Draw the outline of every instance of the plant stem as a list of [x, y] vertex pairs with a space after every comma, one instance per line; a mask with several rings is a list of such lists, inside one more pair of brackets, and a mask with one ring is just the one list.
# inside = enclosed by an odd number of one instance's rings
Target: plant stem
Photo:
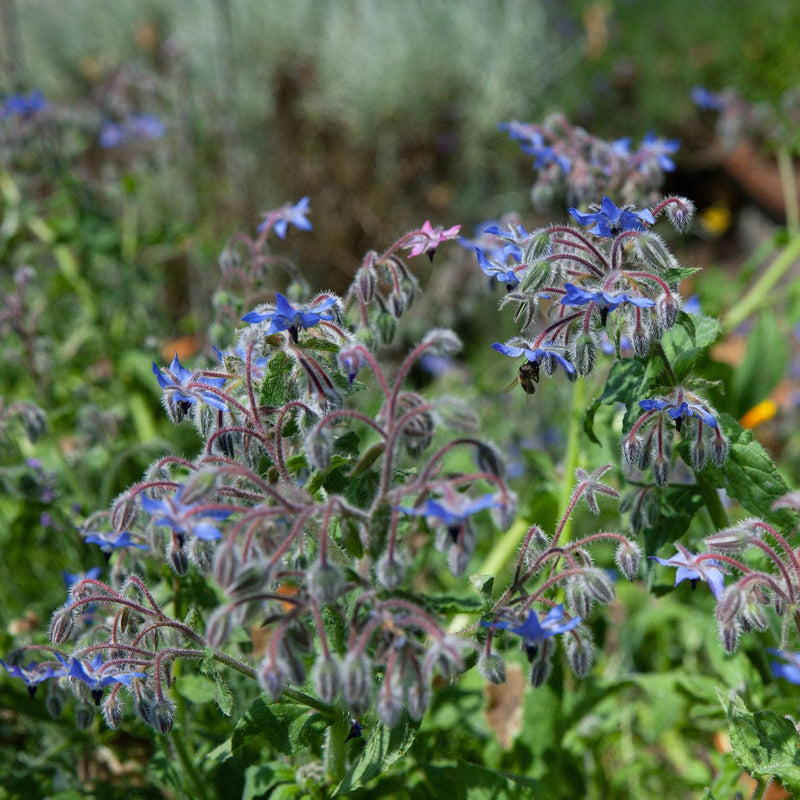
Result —
[[780, 145], [777, 154], [778, 166], [784, 198], [784, 203], [786, 211], [786, 220], [787, 228], [790, 238], [800, 233], [800, 212], [798, 208], [798, 194], [792, 157], [790, 151], [785, 145]]
[[[578, 465], [580, 452], [579, 445], [581, 426], [581, 419], [586, 407], [585, 400], [585, 380], [579, 377], [574, 384], [572, 403], [570, 413], [563, 469], [563, 476], [558, 508], [567, 510], [572, 493], [575, 471]], [[569, 542], [572, 523], [571, 515], [564, 521], [560, 537], [562, 543]]]
[[728, 516], [723, 506], [717, 490], [708, 480], [707, 478], [700, 474], [695, 474], [696, 482], [698, 487], [702, 493], [706, 508], [714, 525], [718, 530], [726, 528], [730, 524]]
[[346, 767], [345, 750], [345, 743], [350, 727], [350, 722], [348, 716], [340, 711], [336, 715], [335, 719], [326, 731], [325, 756], [325, 764], [327, 776], [334, 786], [340, 782], [344, 776]]
[[180, 732], [174, 728], [169, 735], [179, 759], [184, 774], [187, 781], [191, 788], [191, 795], [195, 798], [201, 799], [207, 797], [205, 784], [202, 777], [199, 773]]
[[745, 295], [722, 319], [722, 328], [723, 334], [729, 333], [748, 318], [752, 314], [770, 302], [769, 294], [774, 287], [785, 275], [800, 257], [800, 233], [795, 233], [760, 278]]

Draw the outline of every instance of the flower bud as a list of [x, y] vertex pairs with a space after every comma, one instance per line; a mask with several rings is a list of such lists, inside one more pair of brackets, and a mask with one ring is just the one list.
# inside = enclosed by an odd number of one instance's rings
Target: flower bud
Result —
[[714, 464], [718, 467], [722, 467], [727, 458], [728, 452], [728, 442], [725, 436], [720, 433], [718, 428], [715, 436], [712, 440], [711, 445], [711, 457]]
[[673, 226], [682, 234], [686, 233], [692, 221], [695, 211], [695, 206], [691, 201], [684, 197], [675, 197], [666, 207], [666, 211], [667, 217]]
[[588, 333], [581, 333], [576, 338], [573, 347], [571, 360], [574, 365], [578, 375], [583, 376], [589, 375], [592, 371], [594, 367], [596, 359], [597, 349], [593, 336]]
[[674, 326], [680, 306], [680, 299], [672, 293], [664, 293], [656, 300], [656, 311], [658, 324], [663, 332]]
[[213, 576], [218, 586], [225, 589], [232, 583], [240, 568], [240, 560], [238, 552], [233, 544], [227, 542], [218, 547], [214, 555]]
[[728, 654], [734, 653], [738, 646], [741, 629], [741, 625], [735, 620], [727, 622], [718, 622], [718, 632], [724, 648]]
[[615, 589], [612, 581], [603, 570], [595, 569], [585, 571], [583, 577], [587, 590], [599, 603], [609, 603], [615, 598]]
[[259, 684], [264, 692], [269, 695], [272, 701], [277, 701], [281, 695], [288, 682], [288, 671], [286, 666], [282, 659], [273, 659], [268, 655], [262, 661], [257, 671], [257, 677]]
[[377, 277], [373, 268], [365, 263], [358, 271], [355, 277], [354, 284], [357, 291], [360, 297], [364, 303], [370, 303], [374, 297], [377, 283]]
[[344, 579], [341, 571], [338, 566], [328, 561], [323, 561], [319, 559], [307, 572], [309, 592], [316, 602], [323, 605], [333, 602], [341, 593], [344, 587]]
[[431, 690], [430, 683], [426, 680], [425, 676], [422, 676], [414, 682], [408, 690], [407, 697], [407, 704], [409, 715], [416, 721], [422, 720], [431, 702]]
[[363, 653], [354, 651], [347, 654], [342, 667], [343, 691], [346, 702], [356, 716], [365, 713], [370, 707], [372, 695], [372, 666], [367, 656]]
[[174, 536], [172, 541], [168, 547], [167, 552], [167, 560], [174, 572], [179, 576], [184, 576], [188, 572], [189, 566], [189, 558], [184, 548], [177, 543]]
[[382, 312], [377, 316], [376, 325], [379, 336], [383, 344], [389, 344], [393, 341], [395, 334], [397, 325], [396, 320], [392, 315], [386, 312]]
[[452, 430], [467, 433], [474, 433], [478, 431], [480, 426], [479, 418], [473, 409], [463, 399], [450, 396], [442, 396], [436, 400], [436, 414], [441, 423]]
[[568, 607], [573, 615], [585, 618], [590, 613], [593, 603], [594, 597], [588, 589], [583, 576], [577, 576], [569, 579], [565, 589], [565, 599]]
[[227, 607], [219, 607], [213, 611], [209, 617], [206, 629], [206, 641], [209, 647], [216, 650], [224, 646], [228, 640], [233, 626], [233, 622], [231, 609]]
[[324, 420], [315, 426], [305, 438], [305, 451], [307, 460], [312, 469], [320, 471], [325, 471], [330, 465], [331, 458], [333, 453], [333, 444], [323, 424]]
[[448, 329], [431, 329], [424, 337], [421, 344], [426, 347], [428, 353], [439, 356], [446, 357], [452, 356], [460, 352], [463, 346], [461, 341], [457, 335], [452, 331]]
[[480, 442], [476, 444], [475, 455], [475, 462], [477, 467], [480, 471], [487, 472], [500, 478], [503, 478], [505, 474], [505, 465], [499, 450], [493, 444], [486, 442]]
[[117, 693], [113, 693], [106, 698], [102, 705], [102, 713], [106, 724], [110, 729], [115, 730], [119, 728], [122, 723], [123, 717], [123, 709], [122, 704]]
[[390, 590], [397, 588], [402, 582], [405, 576], [405, 566], [395, 551], [391, 551], [387, 550], [378, 561], [376, 567], [376, 575], [380, 583], [386, 588]]
[[152, 707], [151, 722], [152, 727], [159, 733], [163, 735], [171, 731], [174, 723], [176, 710], [174, 702], [168, 698], [162, 698], [154, 703]]
[[494, 684], [500, 684], [505, 682], [506, 676], [505, 664], [503, 658], [499, 655], [495, 653], [484, 653], [478, 659], [477, 666], [480, 676]]
[[706, 548], [710, 551], [723, 554], [735, 556], [740, 554], [746, 549], [750, 542], [750, 538], [746, 530], [742, 530], [742, 526], [738, 525], [733, 527], [721, 530], [705, 538], [705, 542]]
[[742, 610], [744, 603], [743, 593], [737, 584], [732, 584], [725, 589], [717, 604], [716, 613], [717, 623], [724, 624], [734, 622]]
[[653, 462], [653, 471], [656, 482], [659, 486], [665, 486], [668, 480], [670, 468], [670, 464], [667, 458], [662, 455], [658, 455]]
[[114, 502], [111, 509], [111, 524], [114, 531], [123, 531], [131, 529], [135, 523], [138, 515], [138, 506], [136, 501], [127, 490], [119, 495]]
[[769, 627], [769, 623], [763, 604], [755, 600], [751, 596], [743, 609], [743, 617], [744, 621], [749, 628], [762, 632], [766, 631]]
[[315, 662], [312, 671], [312, 681], [316, 692], [320, 699], [327, 703], [333, 703], [341, 687], [340, 662], [333, 656], [320, 655]]
[[74, 615], [69, 608], [63, 607], [54, 612], [51, 622], [49, 632], [49, 638], [52, 645], [57, 646], [62, 644], [68, 640], [72, 632], [74, 625]]
[[630, 540], [624, 540], [618, 547], [615, 553], [615, 562], [618, 568], [625, 578], [631, 581], [637, 576], [641, 560], [641, 550], [638, 544]]
[[566, 636], [566, 641], [565, 650], [567, 661], [572, 671], [576, 677], [581, 678], [585, 677], [588, 673], [594, 661], [594, 644], [587, 630], [580, 628], [576, 635], [572, 633]]
[[61, 692], [57, 690], [49, 691], [48, 693], [45, 704], [47, 711], [50, 715], [52, 717], [56, 719], [60, 718], [63, 708], [63, 701]]
[[387, 727], [393, 727], [401, 720], [403, 709], [403, 700], [401, 688], [399, 680], [398, 681], [393, 674], [389, 678], [385, 678], [378, 692], [375, 705], [378, 715]]
[[536, 656], [531, 662], [530, 680], [531, 684], [534, 688], [538, 688], [543, 685], [548, 680], [552, 670], [552, 657], [554, 650], [553, 639], [547, 639], [540, 643]]
[[706, 465], [708, 458], [708, 454], [703, 440], [695, 438], [690, 445], [690, 461], [692, 469], [696, 472], [700, 472]]
[[94, 707], [88, 703], [81, 703], [76, 707], [74, 716], [76, 725], [80, 730], [87, 730], [93, 724], [96, 714]]

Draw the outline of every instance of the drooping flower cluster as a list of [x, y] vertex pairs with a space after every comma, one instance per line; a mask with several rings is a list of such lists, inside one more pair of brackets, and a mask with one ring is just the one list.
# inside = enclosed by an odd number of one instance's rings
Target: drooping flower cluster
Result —
[[533, 166], [538, 176], [532, 190], [533, 205], [538, 210], [545, 210], [561, 204], [585, 205], [601, 195], [621, 197], [624, 203], [649, 204], [655, 200], [666, 173], [676, 169], [672, 157], [679, 149], [679, 141], [647, 133], [637, 148], [632, 147], [631, 136], [612, 141], [605, 141], [572, 124], [562, 114], [553, 114], [540, 123], [507, 122], [500, 126], [511, 138], [519, 141], [523, 152], [533, 157]]
[[[506, 530], [514, 519], [518, 502], [503, 480], [503, 464], [495, 448], [478, 436], [476, 415], [457, 397], [431, 401], [404, 386], [409, 372], [424, 356], [452, 357], [462, 346], [452, 331], [432, 329], [388, 377], [376, 357], [376, 345], [391, 340], [396, 322], [413, 300], [417, 285], [402, 256], [432, 255], [437, 246], [458, 236], [458, 227], [440, 228], [427, 223], [402, 237], [386, 253], [369, 252], [345, 299], [327, 292], [302, 302], [299, 280], [267, 302], [251, 303], [250, 296], [264, 296], [261, 250], [270, 230], [283, 237], [289, 224], [308, 230], [309, 203], [305, 200], [267, 214], [255, 241], [242, 239], [254, 258], [239, 274], [241, 324], [235, 345], [217, 351], [217, 369], [189, 369], [176, 356], [168, 367], [152, 365], [170, 419], [177, 424], [190, 417], [205, 441], [200, 455], [191, 460], [171, 455], [154, 462], [142, 480], [121, 495], [108, 513], [94, 514], [79, 529], [86, 542], [98, 545], [111, 562], [108, 581], [88, 573], [72, 580], [67, 601], [53, 616], [49, 634], [56, 661], [6, 667], [32, 689], [47, 678], [90, 695], [112, 727], [122, 722], [122, 693], [132, 694], [140, 716], [160, 732], [169, 731], [174, 719], [170, 664], [177, 659], [215, 660], [253, 678], [273, 700], [311, 682], [320, 702], [334, 708], [341, 698], [354, 716], [374, 710], [387, 725], [397, 724], [404, 711], [419, 719], [428, 707], [435, 672], [449, 676], [464, 668], [464, 656], [478, 645], [448, 632], [443, 619], [409, 591], [420, 546], [441, 551], [453, 575], [463, 574], [475, 549], [479, 530], [490, 522]], [[163, 559], [179, 578], [193, 571], [216, 585], [223, 600], [202, 624], [172, 617], [169, 605], [140, 578], [155, 559]], [[269, 644], [254, 660], [231, 643], [235, 629], [269, 626]], [[380, 398], [370, 415], [357, 409], [358, 378], [373, 383]], [[465, 472], [461, 451], [471, 454], [475, 467]], [[445, 427], [459, 432], [452, 438], [433, 439]], [[81, 696], [81, 712], [88, 720], [92, 705]]]

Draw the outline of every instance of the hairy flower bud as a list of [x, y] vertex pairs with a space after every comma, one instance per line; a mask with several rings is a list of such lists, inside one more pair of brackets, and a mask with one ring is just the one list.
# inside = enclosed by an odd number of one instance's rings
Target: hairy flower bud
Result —
[[746, 602], [742, 613], [742, 617], [745, 623], [748, 628], [762, 632], [766, 631], [769, 626], [769, 622], [765, 612], [764, 605], [760, 602], [753, 598], [752, 593]]
[[665, 486], [668, 480], [670, 468], [669, 460], [662, 454], [660, 454], [653, 460], [653, 471], [656, 482], [659, 486]]
[[477, 662], [477, 666], [480, 676], [494, 684], [500, 684], [505, 682], [506, 678], [505, 662], [501, 656], [495, 653], [482, 653]]
[[380, 558], [376, 565], [376, 575], [379, 582], [386, 588], [391, 590], [397, 588], [402, 582], [405, 576], [406, 568], [402, 560], [394, 550], [391, 551], [387, 550]]
[[344, 580], [343, 575], [339, 567], [329, 561], [318, 560], [308, 571], [308, 586], [311, 596], [321, 605], [333, 602], [341, 593], [344, 587]]
[[615, 562], [618, 568], [624, 577], [631, 581], [637, 576], [641, 560], [641, 549], [638, 544], [630, 540], [626, 540], [620, 543], [615, 553]]
[[631, 472], [639, 468], [641, 458], [641, 454], [644, 447], [642, 440], [638, 436], [629, 434], [623, 438], [622, 445], [622, 451], [624, 463], [626, 471]]
[[387, 727], [393, 727], [400, 721], [403, 710], [403, 701], [402, 688], [399, 680], [392, 674], [390, 678], [385, 678], [381, 686], [378, 691], [375, 706], [378, 715]]
[[743, 609], [744, 599], [742, 591], [737, 584], [732, 584], [725, 589], [717, 604], [716, 615], [718, 623], [723, 624], [727, 624], [733, 622], [739, 615]]
[[702, 439], [694, 438], [690, 446], [690, 461], [692, 469], [696, 472], [703, 470], [708, 460], [708, 455], [705, 443]]
[[612, 581], [604, 571], [599, 569], [586, 570], [583, 576], [585, 585], [588, 592], [600, 603], [609, 603], [615, 598], [615, 589]]
[[151, 725], [157, 732], [163, 735], [171, 731], [174, 723], [176, 710], [174, 702], [168, 698], [162, 698], [154, 703], [151, 710]]
[[530, 671], [530, 680], [531, 684], [534, 688], [538, 688], [543, 685], [548, 680], [552, 670], [552, 656], [554, 652], [553, 638], [541, 642], [534, 658], [531, 662]]
[[284, 661], [281, 658], [275, 659], [268, 655], [262, 661], [257, 671], [257, 677], [259, 684], [264, 692], [269, 695], [272, 701], [277, 701], [288, 684], [289, 676], [288, 670]]
[[452, 331], [448, 329], [431, 329], [424, 337], [421, 344], [425, 347], [428, 353], [439, 356], [447, 357], [452, 356], [461, 351], [463, 344], [457, 335]]
[[495, 445], [482, 441], [476, 444], [475, 453], [475, 461], [477, 468], [481, 471], [487, 472], [500, 478], [503, 478], [505, 474], [505, 465], [501, 453]]
[[738, 646], [741, 631], [741, 627], [737, 620], [733, 620], [728, 622], [718, 622], [718, 632], [724, 648], [728, 654], [734, 653]]
[[377, 316], [376, 323], [378, 334], [382, 343], [389, 344], [393, 341], [396, 332], [397, 324], [396, 319], [390, 314], [386, 312], [382, 312]]
[[377, 284], [377, 277], [374, 270], [370, 265], [364, 264], [358, 271], [355, 276], [354, 285], [361, 299], [365, 303], [370, 303], [374, 297]]
[[423, 718], [431, 701], [431, 690], [430, 683], [422, 676], [412, 684], [408, 690], [406, 700], [407, 702], [408, 712], [412, 719], [419, 721]]
[[583, 376], [589, 375], [592, 371], [594, 367], [596, 359], [597, 349], [593, 336], [588, 333], [581, 333], [575, 339], [570, 360], [571, 360], [575, 367], [578, 375]]
[[80, 703], [75, 709], [74, 715], [76, 727], [81, 730], [88, 730], [93, 724], [96, 714], [95, 708], [90, 703]]
[[130, 493], [127, 491], [119, 495], [115, 500], [111, 509], [111, 523], [113, 530], [120, 532], [130, 530], [135, 523], [138, 515], [138, 504], [135, 498], [131, 497]]
[[674, 197], [666, 206], [665, 210], [669, 221], [680, 233], [685, 234], [691, 224], [695, 211], [695, 206], [690, 200], [684, 197]]
[[48, 714], [55, 719], [60, 718], [63, 710], [63, 699], [60, 691], [56, 689], [48, 692], [45, 704]]
[[49, 632], [49, 641], [55, 646], [61, 645], [68, 640], [72, 632], [74, 625], [74, 614], [69, 608], [63, 607], [54, 612], [51, 622]]
[[342, 666], [343, 691], [346, 702], [356, 716], [365, 713], [369, 708], [371, 703], [373, 686], [372, 673], [372, 666], [366, 654], [354, 651], [347, 654]]
[[240, 560], [238, 551], [233, 544], [229, 542], [224, 542], [216, 551], [214, 555], [213, 572], [213, 576], [218, 586], [225, 589], [232, 583], [240, 568]]
[[589, 591], [583, 576], [577, 576], [569, 579], [566, 585], [565, 592], [565, 596], [566, 604], [573, 616], [586, 617], [591, 610], [595, 596]]
[[588, 673], [594, 660], [594, 644], [587, 630], [583, 628], [579, 628], [575, 633], [571, 633], [566, 636], [566, 641], [565, 650], [567, 661], [572, 671], [576, 677], [581, 678], [585, 677]]
[[333, 703], [341, 688], [340, 662], [333, 656], [319, 655], [312, 668], [312, 681], [316, 692], [320, 699], [327, 703]]
[[327, 431], [324, 425], [324, 419], [314, 427], [305, 438], [305, 448], [306, 458], [311, 468], [320, 471], [325, 471], [330, 465], [331, 458], [333, 453], [333, 444]]
[[747, 532], [740, 524], [733, 527], [721, 530], [705, 538], [705, 544], [708, 550], [714, 552], [733, 556], [741, 554], [750, 544], [750, 537]]
[[175, 573], [179, 576], [184, 576], [188, 572], [189, 566], [189, 559], [185, 549], [177, 543], [173, 538], [167, 549], [167, 560]]
[[715, 436], [711, 442], [711, 457], [714, 464], [719, 467], [723, 466], [727, 458], [729, 446], [726, 437], [717, 430]]
[[232, 611], [229, 607], [223, 606], [215, 609], [208, 618], [206, 629], [206, 641], [209, 647], [215, 650], [223, 647], [228, 640], [233, 627], [233, 618]]

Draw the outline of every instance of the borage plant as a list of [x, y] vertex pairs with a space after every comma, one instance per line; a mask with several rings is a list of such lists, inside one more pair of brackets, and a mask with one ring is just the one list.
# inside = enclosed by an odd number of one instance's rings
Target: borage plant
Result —
[[[681, 266], [654, 227], [665, 218], [681, 234], [690, 226], [694, 207], [687, 199], [670, 196], [641, 209], [605, 198], [597, 206], [569, 211], [580, 227], [558, 223], [529, 233], [518, 223], [484, 229], [477, 247], [478, 267], [507, 290], [499, 306], [513, 306], [520, 335], [492, 347], [517, 362], [519, 384], [531, 395], [541, 377], [561, 373], [574, 383], [574, 399], [591, 441], [615, 439], [616, 466], [579, 467], [574, 426], [565, 461], [571, 491], [551, 536], [530, 520], [518, 521], [518, 496], [508, 486], [499, 449], [478, 434], [479, 422], [467, 403], [456, 397], [427, 398], [409, 386], [411, 370], [427, 355], [452, 357], [461, 347], [455, 333], [435, 328], [393, 366], [386, 350], [419, 288], [406, 259], [433, 253], [460, 231], [423, 224], [381, 253], [368, 252], [345, 296], [309, 293], [296, 268], [266, 251], [269, 235], [310, 228], [308, 199], [266, 213], [255, 240], [239, 235], [223, 256], [224, 287], [217, 297], [218, 364], [193, 370], [178, 360], [152, 368], [171, 421], [194, 424], [203, 443], [198, 457], [163, 456], [110, 507], [84, 520], [80, 533], [109, 557], [109, 576], [74, 575], [66, 602], [52, 617], [49, 646], [22, 645], [2, 663], [34, 693], [48, 681], [48, 709], [58, 714], [66, 689], [77, 697], [77, 724], [89, 727], [99, 706], [110, 728], [122, 725], [127, 695], [143, 721], [166, 736], [185, 773], [175, 784], [204, 797], [204, 771], [190, 753], [176, 696], [193, 663], [207, 679], [220, 710], [229, 715], [248, 682], [262, 691], [210, 763], [248, 757], [248, 741], [267, 745], [296, 758], [291, 781], [344, 794], [360, 788], [409, 748], [435, 692], [473, 664], [493, 684], [505, 681], [504, 640], [518, 637], [536, 688], [553, 672], [556, 636], [563, 640], [567, 664], [577, 678], [590, 672], [596, 649], [589, 613], [615, 598], [614, 575], [595, 564], [595, 546], [614, 545], [616, 570], [631, 581], [641, 572], [642, 552], [677, 570], [676, 581], [707, 581], [719, 603], [717, 615], [723, 645], [732, 651], [743, 630], [768, 627], [766, 608], [793, 621], [798, 590], [796, 556], [784, 538], [795, 517], [772, 506], [788, 490], [767, 455], [733, 419], [712, 407], [700, 367], [720, 329], [717, 321], [685, 312], [677, 284], [695, 271]], [[509, 585], [494, 597], [496, 571], [482, 579], [472, 574], [479, 598], [452, 590], [469, 568], [489, 518], [505, 534], [492, 549], [512, 552]], [[619, 498], [631, 535], [612, 530], [573, 531], [573, 515], [580, 501], [598, 515], [600, 496]], [[705, 514], [718, 529], [700, 554], [678, 541]], [[251, 797], [290, 779], [252, 763], [246, 774]], [[766, 520], [731, 527], [719, 491]], [[793, 679], [792, 628], [784, 624], [777, 674]], [[757, 547], [775, 568], [748, 567], [738, 551]], [[527, 783], [492, 772], [492, 786], [519, 792]], [[270, 266], [286, 267], [290, 284], [278, 292]], [[598, 397], [585, 407], [585, 383], [598, 375]], [[731, 726], [747, 723], [747, 710], [730, 703]], [[754, 759], [750, 771], [793, 777]], [[225, 321], [246, 322], [224, 341]], [[348, 741], [368, 737], [367, 746], [354, 753]], [[607, 375], [598, 368], [604, 353], [614, 361]], [[728, 573], [739, 573], [738, 582], [723, 588]]]

